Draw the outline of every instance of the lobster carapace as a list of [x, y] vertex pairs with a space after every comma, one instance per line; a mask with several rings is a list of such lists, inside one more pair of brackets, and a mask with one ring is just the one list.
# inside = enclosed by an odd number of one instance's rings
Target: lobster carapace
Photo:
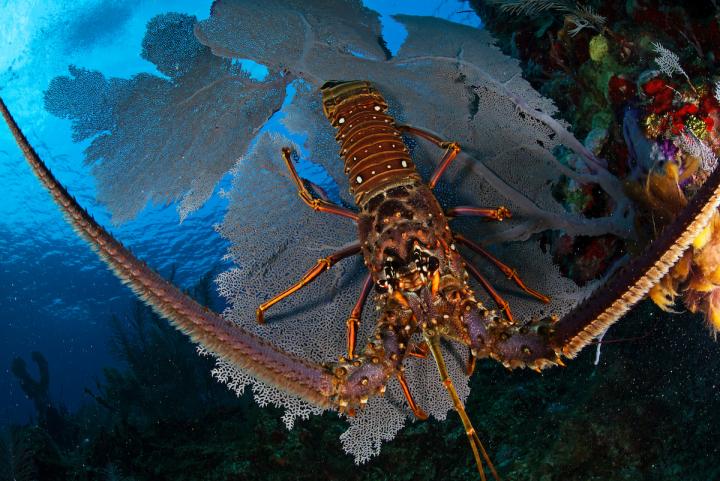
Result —
[[[259, 379], [320, 406], [331, 407], [351, 414], [372, 396], [383, 392], [390, 377], [397, 378], [416, 417], [426, 417], [421, 407], [415, 403], [403, 375], [403, 361], [408, 355], [424, 357], [430, 352], [465, 427], [481, 477], [485, 479], [481, 457], [489, 461], [447, 373], [439, 342], [445, 337], [468, 346], [472, 355], [467, 367], [471, 370], [475, 359], [489, 357], [511, 368], [527, 366], [537, 370], [561, 363], [561, 356], [574, 357], [579, 350], [624, 314], [664, 276], [707, 223], [720, 203], [720, 169], [712, 173], [685, 209], [642, 256], [634, 260], [562, 319], [515, 320], [509, 306], [473, 265], [463, 258], [458, 246], [472, 250], [489, 260], [529, 295], [545, 302], [549, 299], [524, 284], [518, 275], [479, 245], [452, 231], [447, 218], [467, 214], [499, 221], [509, 216], [508, 210], [463, 206], [443, 210], [431, 190], [461, 149], [455, 142], [446, 142], [430, 132], [397, 123], [387, 114], [387, 103], [373, 85], [365, 81], [327, 82], [321, 89], [324, 113], [336, 129], [341, 154], [358, 212], [339, 206], [316, 194], [296, 173], [290, 148], [281, 152], [302, 200], [316, 211], [340, 215], [357, 222], [360, 240], [319, 261], [297, 283], [257, 308], [258, 322], [272, 305], [294, 293], [342, 259], [362, 253], [369, 272], [358, 299], [347, 320], [347, 352], [335, 363], [321, 365], [286, 352], [203, 307], [148, 267], [92, 219], [61, 186], [27, 141], [1, 99], [0, 110], [31, 168], [48, 190], [75, 229], [136, 294], [196, 342]], [[418, 174], [401, 135], [418, 135], [446, 151], [427, 184]], [[379, 315], [373, 335], [356, 354], [356, 333], [363, 305], [374, 287]], [[494, 311], [478, 301], [468, 283], [469, 272], [499, 307]]]

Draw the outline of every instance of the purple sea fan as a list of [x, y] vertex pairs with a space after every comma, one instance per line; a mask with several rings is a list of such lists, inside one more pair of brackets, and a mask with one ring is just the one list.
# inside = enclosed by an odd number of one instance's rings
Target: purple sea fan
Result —
[[713, 171], [717, 164], [717, 157], [711, 148], [704, 142], [697, 137], [692, 131], [686, 129], [678, 135], [679, 147], [687, 154], [696, 157], [700, 160], [700, 165], [702, 170], [708, 173]]
[[[279, 155], [292, 142], [273, 133], [257, 134], [270, 116], [283, 107], [283, 121], [289, 132], [307, 136], [305, 150], [337, 183], [344, 201], [347, 183], [332, 127], [323, 116], [317, 89], [327, 80], [369, 79], [386, 97], [395, 119], [433, 130], [443, 138], [459, 142], [464, 150], [444, 176], [436, 191], [441, 203], [509, 207], [514, 217], [501, 223], [458, 222], [459, 233], [484, 243], [496, 256], [522, 268], [525, 283], [540, 287], [553, 301], [546, 306], [508, 289], [506, 297], [517, 317], [526, 320], [565, 314], [594, 288], [592, 283], [581, 289], [563, 276], [533, 234], [558, 229], [572, 235], [632, 235], [632, 209], [620, 182], [569, 131], [567, 125], [553, 117], [558, 109], [525, 81], [517, 61], [502, 54], [488, 32], [430, 17], [397, 16], [409, 33], [397, 56], [388, 60], [377, 42], [381, 30], [377, 14], [354, 0], [309, 2], [229, 0], [215, 2], [209, 19], [200, 22], [173, 14], [156, 18], [144, 46], [158, 66], [181, 64], [177, 76], [167, 80], [145, 74], [122, 82], [124, 99], [112, 102], [110, 115], [99, 115], [107, 106], [77, 86], [86, 77], [56, 81], [47, 96], [54, 113], [74, 119], [74, 128], [88, 138], [101, 127], [87, 120], [103, 119], [101, 135], [90, 144], [88, 159], [103, 161], [94, 165], [102, 196], [119, 221], [132, 216], [150, 199], [183, 198], [185, 215], [203, 201], [223, 174], [236, 164], [227, 215], [219, 230], [231, 243], [228, 256], [237, 266], [219, 275], [218, 286], [230, 305], [224, 316], [287, 351], [317, 362], [332, 361], [345, 352], [344, 322], [358, 294], [364, 271], [359, 259], [346, 260], [276, 307], [266, 325], [257, 326], [254, 308], [298, 280], [313, 262], [357, 238], [356, 225], [313, 211], [301, 202]], [[398, 383], [390, 381], [385, 398], [372, 398], [342, 438], [346, 450], [362, 463], [379, 452], [382, 442], [392, 438], [408, 419]], [[613, 202], [614, 210], [604, 218], [589, 218], [568, 212], [552, 195], [552, 184], [562, 175], [579, 184], [598, 184]], [[406, 376], [417, 402], [433, 417], [443, 419], [452, 406], [432, 364], [413, 359], [407, 361]], [[250, 384], [259, 403], [278, 403], [287, 408], [286, 423], [318, 411], [316, 407], [266, 386], [221, 359], [216, 374], [239, 392]], [[412, 153], [422, 172], [432, 170], [443, 152], [418, 140]], [[238, 71], [234, 60], [249, 59], [265, 65], [270, 71], [267, 81], [254, 82]], [[463, 362], [447, 363], [461, 399], [469, 393]], [[563, 165], [552, 152], [563, 144], [577, 155], [578, 166]], [[374, 326], [372, 306], [367, 306], [358, 339], [365, 339]], [[297, 90], [291, 104], [281, 107], [288, 82]], [[505, 276], [488, 269], [487, 278], [495, 285], [506, 285]], [[177, 41], [188, 42], [188, 48], [152, 48]], [[91, 85], [106, 88], [99, 73]], [[462, 353], [446, 359], [466, 359]]]
[[666, 159], [670, 161], [674, 161], [677, 153], [679, 149], [673, 142], [672, 140], [668, 139], [664, 139], [660, 144], [660, 149], [663, 155]]
[[49, 113], [72, 120], [74, 141], [92, 139], [85, 152], [86, 162], [92, 164], [98, 187], [98, 197], [110, 210], [113, 222], [119, 223], [132, 219], [149, 202], [163, 203], [179, 200], [178, 211], [181, 219], [201, 206], [211, 195], [215, 185], [247, 149], [260, 128], [283, 104], [287, 79], [279, 73], [271, 74], [264, 82], [256, 81], [227, 59], [212, 55], [209, 50], [197, 41], [193, 33], [195, 18], [175, 13], [157, 16], [149, 22], [143, 45], [143, 57], [154, 63], [166, 78], [143, 73], [129, 79], [105, 77], [102, 73], [70, 66], [70, 75], [54, 78], [45, 95], [45, 106]]

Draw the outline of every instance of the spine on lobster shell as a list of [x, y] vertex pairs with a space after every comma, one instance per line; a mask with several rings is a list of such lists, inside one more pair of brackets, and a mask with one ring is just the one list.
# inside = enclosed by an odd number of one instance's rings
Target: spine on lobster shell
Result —
[[402, 184], [420, 183], [421, 179], [410, 156], [394, 118], [387, 114], [388, 105], [385, 99], [369, 81], [329, 81], [321, 87], [324, 114], [337, 130], [336, 139], [340, 145], [340, 153], [356, 204], [362, 209], [374, 195], [387, 189]]

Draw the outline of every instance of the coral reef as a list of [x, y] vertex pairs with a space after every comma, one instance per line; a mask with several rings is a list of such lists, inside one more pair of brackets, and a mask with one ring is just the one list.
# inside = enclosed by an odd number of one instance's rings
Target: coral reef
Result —
[[29, 374], [24, 360], [18, 356], [12, 361], [11, 371], [18, 381], [24, 393], [33, 403], [38, 418], [38, 425], [44, 429], [55, 442], [63, 442], [68, 440], [63, 438], [71, 431], [66, 424], [66, 414], [64, 409], [52, 402], [50, 394], [50, 373], [47, 359], [39, 351], [31, 352], [31, 358], [38, 368], [39, 377], [37, 381]]
[[[597, 146], [598, 155], [608, 159], [609, 170], [625, 180], [625, 190], [640, 209], [636, 229], [639, 242], [630, 242], [626, 248], [632, 252], [639, 250], [679, 213], [717, 164], [719, 112], [715, 63], [718, 34], [718, 19], [702, 12], [717, 10], [717, 5], [706, 4], [707, 10], [688, 8], [655, 1], [622, 4], [618, 2], [588, 2], [584, 8], [595, 9], [605, 19], [598, 33], [570, 34], [579, 22], [572, 18], [567, 8], [561, 8], [550, 2], [529, 1], [474, 3], [488, 21], [488, 27], [505, 41], [505, 47], [521, 57], [525, 74], [535, 83], [543, 82], [540, 91], [561, 103], [563, 114], [578, 131], [588, 131], [586, 143]], [[720, 292], [718, 288], [716, 248], [720, 236], [717, 217], [683, 259], [649, 294], [661, 309], [672, 310], [678, 296], [690, 311], [704, 313], [712, 331], [720, 330]], [[583, 207], [593, 196], [584, 196], [587, 185], [567, 183], [557, 194], [569, 206], [577, 205], [578, 197]], [[544, 48], [525, 44], [524, 38], [537, 28], [542, 28], [541, 44], [556, 55], [543, 56]], [[593, 250], [585, 250], [568, 272], [583, 272], [588, 256], [594, 256]], [[583, 249], [587, 242], [578, 237], [569, 248], [567, 239], [559, 245], [560, 253]], [[623, 243], [616, 243], [616, 252], [623, 250]], [[649, 217], [651, 222], [639, 221]]]
[[34, 458], [38, 455], [33, 449], [33, 445], [30, 441], [31, 437], [25, 435], [28, 429], [14, 427], [4, 429], [0, 434], [0, 481], [33, 481], [38, 479], [38, 473]]

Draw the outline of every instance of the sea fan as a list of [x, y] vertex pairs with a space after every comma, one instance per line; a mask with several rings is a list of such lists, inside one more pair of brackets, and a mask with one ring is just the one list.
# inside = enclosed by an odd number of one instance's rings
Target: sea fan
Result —
[[571, 4], [563, 1], [549, 0], [496, 0], [490, 3], [492, 3], [498, 6], [504, 12], [514, 15], [534, 16], [547, 11], [556, 11], [564, 13], [569, 12], [571, 8]]
[[215, 185], [245, 151], [261, 127], [281, 106], [285, 96], [286, 81], [281, 74], [272, 75], [264, 81], [254, 81], [236, 64], [212, 54], [193, 37], [194, 17], [177, 14], [166, 14], [150, 20], [143, 46], [143, 56], [157, 66], [169, 79], [141, 73], [130, 79], [106, 79], [101, 73], [70, 67], [70, 77], [57, 77], [51, 83], [45, 97], [46, 110], [56, 115], [72, 119], [74, 140], [93, 139], [86, 151], [86, 162], [93, 164], [93, 171], [98, 180], [98, 198], [108, 206], [116, 223], [131, 219], [150, 201], [161, 203], [182, 199], [178, 209], [181, 219], [203, 204], [212, 193]]
[[536, 16], [546, 12], [555, 12], [564, 14], [577, 26], [569, 31], [573, 37], [582, 30], [589, 27], [599, 31], [602, 30], [606, 22], [606, 18], [595, 11], [592, 6], [568, 1], [546, 0], [492, 0], [491, 3], [499, 7], [501, 11], [512, 15], [523, 16]]
[[[318, 362], [332, 361], [345, 352], [345, 320], [359, 294], [364, 268], [360, 259], [347, 259], [295, 295], [272, 308], [266, 326], [255, 323], [255, 307], [300, 278], [313, 262], [357, 238], [356, 227], [348, 221], [312, 211], [301, 202], [280, 157], [280, 148], [293, 145], [290, 140], [272, 132], [255, 135], [283, 101], [287, 83], [295, 89], [293, 101], [283, 109], [283, 124], [293, 134], [306, 137], [304, 147], [311, 159], [300, 159], [300, 171], [327, 174], [333, 179], [341, 202], [351, 203], [333, 129], [323, 116], [317, 89], [328, 79], [372, 81], [389, 101], [391, 113], [400, 121], [435, 130], [441, 137], [460, 142], [464, 150], [436, 190], [442, 203], [509, 207], [515, 218], [501, 223], [470, 222], [456, 226], [465, 236], [489, 243], [494, 254], [522, 267], [525, 282], [539, 287], [554, 300], [548, 307], [508, 288], [506, 297], [518, 317], [527, 320], [566, 312], [588, 293], [560, 275], [549, 254], [542, 250], [534, 235], [554, 228], [575, 235], [629, 234], [633, 216], [619, 181], [554, 117], [556, 107], [524, 81], [517, 61], [502, 54], [487, 32], [430, 17], [396, 16], [409, 33], [397, 56], [388, 60], [381, 45], [378, 15], [355, 0], [333, 1], [268, 0], [262, 4], [248, 0], [216, 1], [209, 18], [194, 25], [194, 39], [188, 36], [189, 17], [166, 15], [155, 20], [143, 47], [161, 69], [176, 62], [181, 66], [170, 81], [142, 74], [130, 80], [105, 80], [100, 74], [88, 72], [54, 81], [46, 99], [53, 112], [73, 119], [76, 138], [100, 133], [88, 150], [89, 160], [104, 159], [93, 166], [101, 184], [100, 194], [118, 219], [127, 218], [149, 199], [181, 198], [190, 189], [198, 201], [210, 194], [220, 176], [235, 164], [228, 210], [219, 232], [232, 243], [227, 256], [237, 265], [217, 278], [220, 293], [230, 302], [224, 316], [290, 352]], [[341, 438], [345, 448], [360, 462], [378, 453], [382, 442], [393, 437], [410, 415], [398, 385], [392, 381], [384, 398], [374, 398]], [[612, 198], [615, 209], [610, 216], [592, 219], [568, 212], [552, 195], [552, 183], [562, 175], [581, 183], [596, 183]], [[286, 407], [286, 424], [321, 410], [253, 379], [220, 358], [213, 374], [241, 393], [249, 384], [259, 404], [275, 403]], [[452, 406], [432, 363], [413, 358], [406, 361], [406, 376], [417, 402], [430, 414], [442, 420]], [[423, 173], [433, 169], [442, 152], [422, 142], [412, 142], [414, 158]], [[467, 353], [446, 356], [453, 380], [462, 399], [470, 392], [461, 361]], [[250, 59], [269, 68], [268, 80], [255, 82], [233, 69], [239, 59]], [[367, 337], [374, 326], [372, 306], [366, 307], [358, 339]], [[88, 95], [78, 82], [86, 77], [103, 95]], [[563, 146], [573, 153], [561, 163], [552, 152]], [[487, 270], [490, 281], [504, 286], [504, 275]], [[199, 42], [202, 47], [178, 47], [175, 42]], [[122, 168], [124, 182], [115, 182]]]
[[666, 48], [660, 43], [657, 42], [652, 44], [655, 53], [658, 55], [654, 60], [664, 74], [670, 77], [677, 74], [684, 76], [690, 86], [694, 88], [694, 87], [689, 77], [680, 64], [678, 55]]

